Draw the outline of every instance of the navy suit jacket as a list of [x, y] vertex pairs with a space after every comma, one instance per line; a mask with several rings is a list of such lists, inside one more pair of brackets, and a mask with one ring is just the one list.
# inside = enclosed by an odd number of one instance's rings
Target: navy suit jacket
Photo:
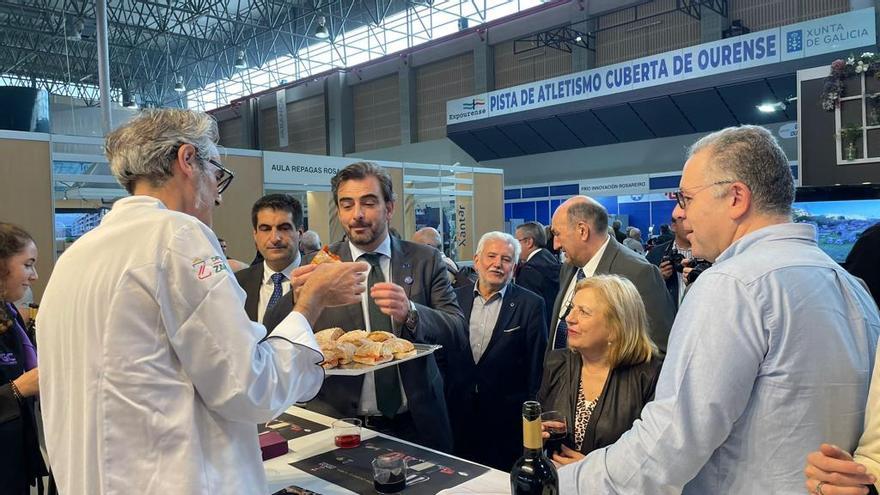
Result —
[[[444, 393], [444, 382], [437, 363], [452, 344], [455, 335], [463, 331], [466, 323], [446, 274], [446, 266], [437, 250], [431, 247], [392, 238], [391, 273], [393, 282], [402, 287], [417, 309], [419, 321], [414, 331], [402, 326], [393, 330], [402, 337], [417, 343], [439, 344], [445, 347], [433, 355], [401, 363], [398, 367], [408, 405], [421, 444], [448, 452], [452, 450], [452, 437]], [[364, 376], [334, 376], [326, 378], [318, 396], [307, 404], [307, 408], [335, 417], [357, 416]], [[326, 308], [314, 325], [314, 331], [332, 327], [340, 327], [347, 331], [366, 328], [361, 303], [338, 307]], [[285, 296], [264, 315], [264, 324], [270, 331], [293, 310], [293, 297]], [[353, 261], [348, 241], [331, 244], [328, 249], [345, 261]]]
[[554, 302], [559, 291], [559, 280], [561, 264], [547, 249], [542, 249], [522, 265], [515, 279], [516, 284], [529, 290], [542, 297], [544, 302], [549, 322], [549, 309], [553, 307]]
[[[508, 471], [521, 453], [522, 445], [521, 408], [525, 400], [535, 400], [540, 384], [548, 335], [543, 299], [536, 294], [511, 282], [501, 302], [502, 306], [488, 343], [479, 361], [475, 364], [471, 350], [468, 326], [458, 333], [455, 346], [448, 354], [449, 364], [447, 394], [457, 453], [465, 457]], [[456, 290], [456, 296], [469, 322], [475, 296], [473, 284]]]

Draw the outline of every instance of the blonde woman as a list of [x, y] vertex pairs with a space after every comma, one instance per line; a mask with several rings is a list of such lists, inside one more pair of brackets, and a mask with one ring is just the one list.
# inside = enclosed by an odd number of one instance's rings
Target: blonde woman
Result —
[[602, 275], [584, 279], [578, 283], [565, 319], [568, 326], [568, 348], [555, 350], [548, 354], [538, 398], [545, 411], [556, 410], [565, 417], [568, 425], [568, 434], [559, 453], [553, 453], [553, 460], [562, 465], [578, 461], [591, 451], [613, 443], [632, 425], [646, 403], [652, 400], [662, 361], [655, 345], [647, 335], [647, 317], [642, 299], [631, 281], [615, 275]]

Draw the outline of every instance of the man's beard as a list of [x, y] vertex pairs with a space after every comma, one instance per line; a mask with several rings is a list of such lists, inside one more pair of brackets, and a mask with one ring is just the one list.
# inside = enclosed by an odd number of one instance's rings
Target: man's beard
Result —
[[[351, 242], [356, 246], [367, 246], [373, 243], [383, 235], [385, 230], [385, 224], [376, 223], [372, 224], [359, 223], [348, 228], [348, 236]], [[357, 234], [354, 232], [354, 228], [365, 228], [369, 229], [365, 233]]]

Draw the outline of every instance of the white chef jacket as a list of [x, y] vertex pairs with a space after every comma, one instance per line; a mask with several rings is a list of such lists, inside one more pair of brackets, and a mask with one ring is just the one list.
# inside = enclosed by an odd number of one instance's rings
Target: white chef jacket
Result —
[[268, 492], [258, 444], [257, 423], [270, 420], [296, 401], [310, 400], [319, 391], [324, 376], [319, 349], [307, 320], [298, 313], [290, 313], [264, 342], [265, 327], [249, 321], [244, 309], [245, 293], [236, 282], [211, 229], [192, 216], [167, 209], [157, 198], [137, 196], [119, 200], [98, 227], [75, 242], [58, 260], [43, 297], [39, 316], [40, 386], [49, 459], [61, 493], [73, 495], [146, 494], [255, 494]]

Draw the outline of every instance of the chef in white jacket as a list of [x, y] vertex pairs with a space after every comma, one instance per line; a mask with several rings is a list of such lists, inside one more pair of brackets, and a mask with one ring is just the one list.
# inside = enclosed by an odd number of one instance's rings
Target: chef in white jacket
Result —
[[235, 281], [210, 226], [213, 212], [233, 174], [222, 166], [216, 145], [217, 123], [204, 113], [168, 109], [148, 112], [107, 136], [106, 149], [113, 174], [133, 196], [118, 200], [99, 226], [68, 248], [57, 262], [42, 301], [39, 317], [40, 383], [48, 456], [62, 495], [144, 494], [265, 494], [267, 490], [255, 424], [268, 421], [297, 401], [309, 401], [318, 391], [323, 380], [322, 357], [310, 326], [324, 306], [357, 303], [364, 288], [366, 263], [349, 263], [303, 267], [292, 274], [298, 288], [296, 307], [267, 339], [265, 327], [250, 321], [243, 310], [245, 294]]

